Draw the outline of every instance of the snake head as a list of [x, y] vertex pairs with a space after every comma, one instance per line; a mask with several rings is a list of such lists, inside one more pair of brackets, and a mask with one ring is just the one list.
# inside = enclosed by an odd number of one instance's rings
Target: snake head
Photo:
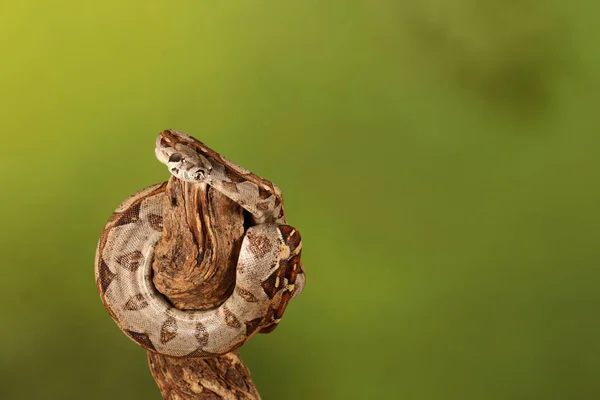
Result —
[[190, 136], [178, 131], [172, 130], [164, 130], [158, 137], [156, 141], [155, 154], [158, 160], [167, 166], [172, 175], [181, 180], [195, 183], [207, 181], [212, 170], [212, 166], [209, 160], [205, 156], [201, 154], [203, 144]]

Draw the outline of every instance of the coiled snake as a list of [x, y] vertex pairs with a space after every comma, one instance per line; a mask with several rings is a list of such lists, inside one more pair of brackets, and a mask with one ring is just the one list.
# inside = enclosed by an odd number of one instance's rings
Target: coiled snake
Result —
[[153, 251], [154, 246], [161, 236], [166, 183], [150, 186], [129, 197], [118, 207], [106, 225], [98, 244], [95, 263], [96, 285], [103, 303], [118, 326], [127, 336], [147, 350], [178, 357], [203, 357], [228, 353], [240, 346], [257, 332], [269, 332], [276, 327], [289, 301], [301, 292], [306, 281], [300, 258], [302, 244], [299, 232], [286, 223], [281, 192], [278, 187], [219, 155], [194, 138], [178, 131], [168, 130], [160, 134], [156, 142], [155, 153], [158, 160], [167, 166], [172, 175], [184, 181], [208, 184], [243, 207], [251, 216], [254, 224], [246, 230], [238, 258], [234, 291], [219, 307], [204, 311], [184, 311], [174, 308], [156, 289], [151, 280]]

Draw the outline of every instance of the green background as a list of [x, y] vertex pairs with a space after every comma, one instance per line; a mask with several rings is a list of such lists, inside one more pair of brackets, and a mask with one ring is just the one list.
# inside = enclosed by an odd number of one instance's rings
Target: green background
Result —
[[280, 185], [285, 195], [289, 221], [303, 233], [307, 285], [304, 294], [292, 302], [280, 327], [273, 334], [257, 336], [240, 350], [264, 399], [600, 399], [599, 248], [600, 106], [599, 10], [597, 1], [396, 1], [392, 0], [296, 1], [37, 1], [4, 1], [0, 5], [0, 222], [0, 236], [0, 399], [161, 399], [146, 366], [145, 353], [122, 335], [104, 310], [94, 286], [93, 262], [96, 243], [107, 218], [124, 198], [148, 185], [168, 179], [168, 172], [153, 156], [154, 139], [161, 130], [171, 127], [192, 134], [225, 156]]

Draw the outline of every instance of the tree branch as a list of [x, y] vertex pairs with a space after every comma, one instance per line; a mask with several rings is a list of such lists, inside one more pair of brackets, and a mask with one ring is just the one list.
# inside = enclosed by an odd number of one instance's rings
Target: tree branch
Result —
[[[214, 308], [224, 302], [234, 289], [236, 264], [244, 232], [244, 213], [240, 206], [207, 185], [187, 183], [171, 177], [167, 185], [163, 218], [163, 234], [155, 249], [155, 257], [153, 261], [153, 280], [156, 287], [176, 308], [187, 310], [202, 310]], [[254, 400], [261, 399], [250, 377], [250, 372], [243, 364], [238, 354], [234, 351], [223, 356], [210, 358], [175, 358], [148, 351], [148, 359], [151, 372], [165, 400], [235, 399]]]

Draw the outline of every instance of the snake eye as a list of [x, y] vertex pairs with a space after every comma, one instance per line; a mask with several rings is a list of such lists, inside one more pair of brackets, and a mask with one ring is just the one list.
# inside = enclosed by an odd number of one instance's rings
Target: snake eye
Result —
[[168, 162], [179, 162], [183, 160], [184, 159], [182, 154], [180, 153], [173, 153], [169, 158]]

